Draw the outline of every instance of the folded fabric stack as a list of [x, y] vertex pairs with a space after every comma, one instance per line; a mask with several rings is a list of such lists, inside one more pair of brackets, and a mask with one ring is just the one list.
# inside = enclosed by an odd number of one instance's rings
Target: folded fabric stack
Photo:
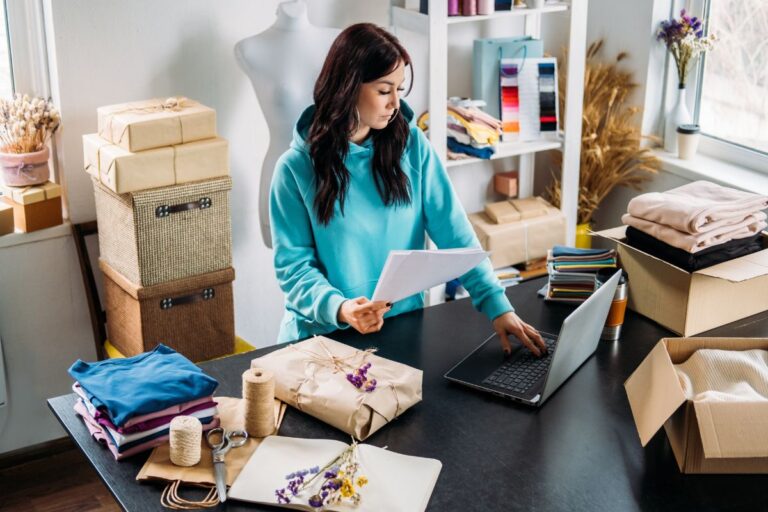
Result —
[[[447, 133], [448, 159], [459, 159], [469, 157], [488, 159], [492, 157], [495, 152], [501, 133], [501, 121], [480, 110], [472, 100], [452, 98], [447, 101]], [[429, 114], [424, 112], [420, 117], [417, 124], [424, 132], [428, 131], [429, 123]]]
[[768, 206], [768, 197], [725, 187], [707, 181], [698, 181], [664, 192], [656, 192], [639, 195], [629, 202], [628, 211], [622, 218], [622, 222], [627, 225], [627, 241], [630, 245], [690, 272], [761, 250], [763, 246], [760, 232], [767, 227], [765, 210]]
[[91, 435], [110, 450], [117, 461], [168, 442], [171, 419], [180, 415], [188, 415], [198, 418], [206, 431], [219, 425], [216, 403], [211, 396], [219, 383], [183, 356], [167, 346], [160, 344], [154, 350], [127, 359], [114, 359], [91, 363], [79, 360], [69, 369], [69, 373], [76, 381], [72, 388], [78, 397], [74, 410], [84, 421]]
[[548, 267], [549, 279], [546, 296], [546, 300], [569, 302], [583, 302], [594, 292], [596, 284], [596, 275], [599, 270], [606, 268], [616, 268], [617, 264], [616, 253], [614, 249], [582, 249], [557, 245], [551, 250], [548, 256]]

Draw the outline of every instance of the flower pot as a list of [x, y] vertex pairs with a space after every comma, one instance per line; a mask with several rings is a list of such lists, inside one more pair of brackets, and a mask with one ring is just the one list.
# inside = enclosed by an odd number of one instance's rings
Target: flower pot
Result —
[[48, 146], [39, 151], [30, 153], [10, 153], [0, 152], [0, 167], [2, 167], [2, 175], [5, 185], [10, 186], [29, 186], [43, 184], [49, 180], [50, 175], [48, 162], [50, 153]]
[[576, 248], [581, 248], [588, 249], [592, 247], [592, 238], [589, 233], [591, 230], [591, 223], [582, 223], [577, 225], [576, 229], [575, 244]]

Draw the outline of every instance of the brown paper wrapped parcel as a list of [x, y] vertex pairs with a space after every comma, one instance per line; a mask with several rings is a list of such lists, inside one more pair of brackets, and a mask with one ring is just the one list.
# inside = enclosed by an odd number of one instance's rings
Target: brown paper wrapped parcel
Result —
[[85, 170], [113, 192], [120, 194], [202, 180], [229, 174], [228, 141], [219, 137], [183, 144], [137, 152], [130, 152], [119, 146], [111, 143], [97, 134], [83, 135], [83, 145]]
[[[359, 439], [363, 440], [381, 428], [422, 399], [422, 371], [375, 355], [369, 351], [362, 351], [322, 336], [317, 336], [278, 350], [252, 361], [251, 366], [271, 370], [275, 376], [275, 397], [304, 412]], [[377, 380], [376, 389], [369, 393], [357, 388], [347, 380], [346, 375], [368, 362], [372, 363], [367, 376]]]
[[173, 97], [166, 99], [156, 99], [106, 106], [97, 108], [98, 122], [98, 134], [109, 141], [129, 151], [135, 152], [216, 137], [216, 115], [214, 110], [198, 102], [181, 97]]

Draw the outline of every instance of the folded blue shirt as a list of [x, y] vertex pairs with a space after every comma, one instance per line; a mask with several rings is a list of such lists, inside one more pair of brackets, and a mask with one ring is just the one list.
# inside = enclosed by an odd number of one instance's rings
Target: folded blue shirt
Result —
[[94, 406], [106, 411], [116, 426], [121, 427], [126, 421], [135, 416], [156, 412], [171, 406], [212, 395], [218, 384], [216, 380], [206, 374], [192, 362], [169, 347], [160, 344], [153, 350], [133, 357], [121, 359], [113, 359], [90, 363], [79, 360], [74, 363], [67, 372], [79, 382]]
[[553, 257], [564, 256], [578, 256], [601, 255], [609, 252], [611, 249], [602, 249], [596, 248], [592, 249], [578, 248], [560, 245], [555, 245], [552, 250]]

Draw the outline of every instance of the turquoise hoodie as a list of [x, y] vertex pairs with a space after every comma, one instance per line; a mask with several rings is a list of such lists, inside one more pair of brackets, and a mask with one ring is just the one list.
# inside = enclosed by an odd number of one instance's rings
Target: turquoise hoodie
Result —
[[[423, 133], [413, 122], [413, 111], [401, 100], [401, 113], [409, 122], [411, 132], [400, 163], [411, 184], [411, 204], [404, 206], [386, 206], [378, 193], [371, 168], [373, 145], [370, 137], [359, 145], [351, 142], [345, 164], [351, 176], [343, 216], [337, 201], [333, 217], [328, 225], [322, 225], [316, 216], [313, 204], [315, 193], [315, 176], [306, 139], [314, 112], [313, 106], [306, 109], [297, 122], [291, 147], [278, 159], [271, 185], [270, 212], [275, 267], [278, 281], [285, 294], [285, 311], [278, 342], [294, 341], [349, 326], [337, 320], [338, 311], [343, 301], [361, 296], [371, 297], [390, 250], [419, 250], [425, 247], [425, 233], [441, 248], [479, 247], [478, 241], [439, 158]], [[513, 309], [493, 273], [489, 260], [485, 261], [459, 278], [471, 296], [473, 305], [492, 319]], [[423, 293], [395, 302], [387, 317], [422, 308], [424, 303]]]

